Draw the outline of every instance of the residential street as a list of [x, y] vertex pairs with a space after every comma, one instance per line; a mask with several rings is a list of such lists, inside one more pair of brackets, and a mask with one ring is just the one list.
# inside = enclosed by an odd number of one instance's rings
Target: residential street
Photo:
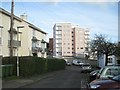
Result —
[[68, 66], [67, 65], [66, 70], [63, 70], [55, 74], [41, 80], [31, 84], [27, 85], [26, 85], [20, 88], [85, 88], [86, 86], [87, 81], [88, 83], [88, 74], [84, 73], [81, 73], [80, 71], [80, 67], [78, 66]]

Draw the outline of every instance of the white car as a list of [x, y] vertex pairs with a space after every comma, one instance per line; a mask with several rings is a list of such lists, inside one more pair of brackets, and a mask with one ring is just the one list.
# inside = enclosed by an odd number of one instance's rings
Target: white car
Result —
[[78, 65], [76, 66], [81, 65], [83, 64], [82, 61], [78, 60], [73, 60], [72, 64], [74, 65]]
[[77, 61], [78, 60], [73, 60], [72, 63], [74, 65], [79, 65]]

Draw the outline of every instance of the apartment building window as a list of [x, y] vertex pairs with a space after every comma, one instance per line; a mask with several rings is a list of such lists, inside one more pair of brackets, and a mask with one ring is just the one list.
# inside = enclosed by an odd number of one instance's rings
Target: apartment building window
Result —
[[70, 49], [70, 47], [67, 48]]
[[76, 48], [79, 49], [79, 48], [80, 47]]
[[80, 48], [83, 49], [83, 47]]
[[71, 52], [66, 52], [69, 53]]

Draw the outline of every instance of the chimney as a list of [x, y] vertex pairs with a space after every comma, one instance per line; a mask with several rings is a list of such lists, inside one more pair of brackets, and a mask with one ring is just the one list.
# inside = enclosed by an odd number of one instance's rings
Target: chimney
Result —
[[27, 15], [25, 13], [22, 15], [20, 15], [20, 18], [24, 20], [27, 20]]

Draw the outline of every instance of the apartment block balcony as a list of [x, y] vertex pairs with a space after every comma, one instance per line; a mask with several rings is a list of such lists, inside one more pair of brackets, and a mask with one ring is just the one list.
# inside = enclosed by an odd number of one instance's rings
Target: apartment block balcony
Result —
[[57, 45], [58, 44], [62, 44], [62, 40], [56, 40]]
[[34, 36], [33, 35], [32, 41], [34, 42], [41, 41], [39, 40]]
[[89, 36], [85, 36], [85, 40], [89, 40]]
[[[21, 41], [13, 40], [13, 44], [12, 42], [13, 47], [15, 47], [16, 48], [21, 46]], [[8, 40], [8, 47], [10, 47], [10, 40]]]
[[62, 36], [62, 32], [59, 31], [59, 33], [57, 30], [56, 35], [58, 36]]
[[[14, 27], [13, 29], [13, 34], [21, 34], [23, 32], [18, 32]], [[8, 30], [9, 33], [12, 31]]]
[[40, 47], [32, 47], [32, 53], [36, 53], [41, 52], [44, 50]]
[[41, 54], [45, 54], [46, 50], [47, 49], [43, 49], [43, 52], [42, 50]]
[[89, 32], [85, 32], [85, 35], [89, 36], [91, 34]]
[[56, 39], [62, 39], [62, 36], [56, 35]]
[[62, 52], [62, 48], [56, 48], [56, 52]]

